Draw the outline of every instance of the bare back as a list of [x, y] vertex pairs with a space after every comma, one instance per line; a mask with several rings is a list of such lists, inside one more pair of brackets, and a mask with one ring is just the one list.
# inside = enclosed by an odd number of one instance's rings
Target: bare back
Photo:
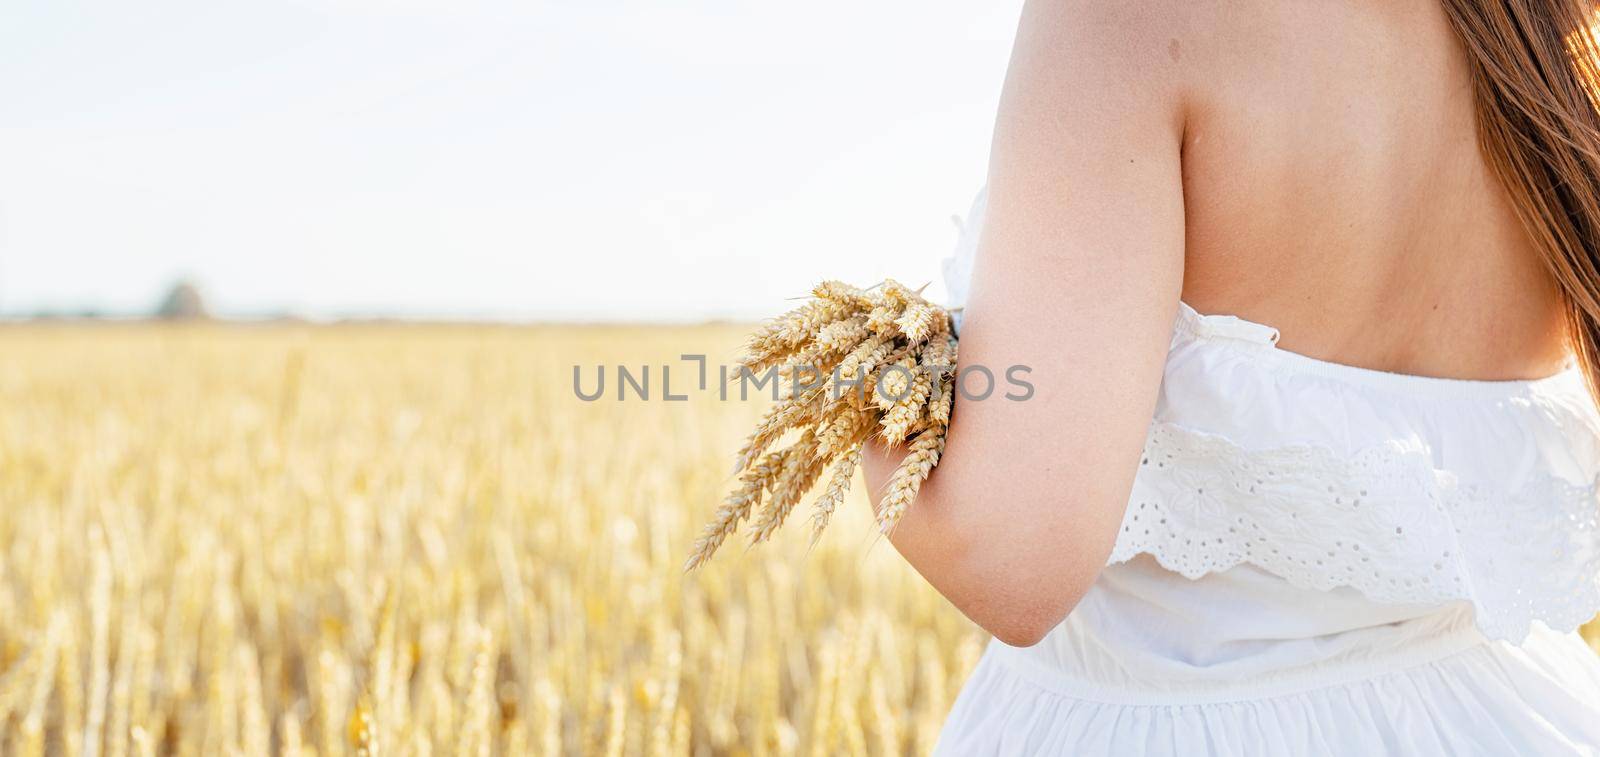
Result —
[[1181, 154], [1186, 237], [1183, 297], [1201, 311], [1230, 313], [1279, 327], [1284, 348], [1327, 360], [1402, 373], [1477, 379], [1530, 378], [1554, 373], [1566, 359], [1561, 300], [1478, 145], [1468, 65], [1437, 0], [1326, 2], [1256, 0], [1196, 10], [1188, 47], [1174, 37], [1166, 53], [1193, 74]]

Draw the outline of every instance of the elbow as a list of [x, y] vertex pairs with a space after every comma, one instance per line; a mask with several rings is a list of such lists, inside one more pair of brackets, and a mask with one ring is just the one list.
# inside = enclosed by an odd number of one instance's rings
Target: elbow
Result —
[[935, 586], [971, 620], [999, 641], [1013, 647], [1033, 647], [1064, 621], [1087, 593], [1098, 576], [1100, 561], [1051, 559], [1028, 549], [978, 549], [948, 563], [960, 568], [933, 576]]
[[973, 622], [1001, 642], [1013, 647], [1034, 646], [1066, 619], [1098, 577], [1109, 548], [1101, 550], [1092, 545], [1063, 544], [1056, 529], [1020, 528], [985, 515], [975, 519], [958, 519], [929, 525], [930, 514], [942, 514], [949, 509], [944, 499], [919, 500], [917, 530], [890, 535], [893, 542], [922, 575]]
[[1040, 617], [994, 618], [979, 624], [995, 638], [1008, 646], [1022, 648], [1031, 647], [1037, 644], [1065, 619], [1067, 612]]
[[1030, 647], [1035, 645], [1065, 620], [1082, 596], [1082, 591], [1066, 590], [1049, 592], [1029, 592], [1020, 596], [990, 598], [996, 601], [982, 612], [972, 614], [972, 619], [995, 638], [1011, 647]]
[[1009, 646], [1020, 648], [1032, 647], [1040, 642], [1053, 626], [1047, 628], [1041, 625], [1006, 625], [987, 629], [994, 638]]

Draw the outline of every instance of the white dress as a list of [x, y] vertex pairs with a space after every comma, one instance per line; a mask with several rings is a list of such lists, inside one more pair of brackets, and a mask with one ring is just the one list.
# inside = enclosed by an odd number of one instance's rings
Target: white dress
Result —
[[[1600, 501], [1600, 416], [1576, 369], [1533, 381], [1462, 381], [1395, 374], [1321, 361], [1277, 348], [1274, 328], [1228, 316], [1202, 315], [1183, 305], [1174, 330], [1158, 405], [1115, 549], [1101, 577], [1063, 623], [1030, 649], [992, 642], [947, 717], [938, 754], [1211, 755], [1543, 755], [1600, 754], [1600, 660], [1574, 631], [1600, 610]], [[953, 305], [962, 305], [984, 206], [981, 193], [946, 276]]]

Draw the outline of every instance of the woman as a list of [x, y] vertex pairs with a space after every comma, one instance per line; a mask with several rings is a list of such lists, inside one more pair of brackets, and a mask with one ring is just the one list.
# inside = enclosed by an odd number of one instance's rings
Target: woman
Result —
[[[1599, 610], [1600, 417], [1591, 394], [1600, 365], [1600, 119], [1595, 108], [1590, 4], [1559, 0], [1243, 0], [1032, 0], [1025, 9], [996, 125], [988, 189], [949, 284], [963, 312], [961, 364], [1030, 367], [1031, 399], [959, 400], [945, 457], [891, 541], [928, 581], [995, 638], [951, 712], [939, 749], [946, 754], [1591, 754], [1600, 749], [1600, 662], [1573, 631]], [[878, 449], [867, 472], [874, 489], [886, 479], [897, 452]]]

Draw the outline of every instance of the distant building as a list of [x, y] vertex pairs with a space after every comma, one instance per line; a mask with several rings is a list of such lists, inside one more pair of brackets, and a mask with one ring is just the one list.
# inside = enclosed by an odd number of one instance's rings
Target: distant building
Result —
[[209, 317], [203, 298], [196, 286], [187, 281], [178, 281], [167, 293], [154, 314], [157, 318], [169, 320], [187, 320], [204, 319]]

